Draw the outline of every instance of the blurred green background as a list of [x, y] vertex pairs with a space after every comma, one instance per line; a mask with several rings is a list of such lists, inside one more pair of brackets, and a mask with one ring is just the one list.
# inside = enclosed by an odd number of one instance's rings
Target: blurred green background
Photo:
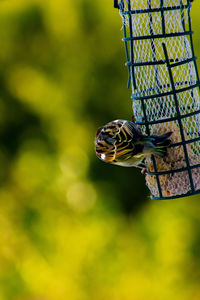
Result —
[[[121, 19], [111, 0], [94, 1], [90, 0], [1, 0], [0, 5], [0, 203], [0, 300], [147, 300], [192, 300], [200, 300], [200, 196], [168, 201], [152, 201], [139, 170], [132, 168], [122, 168], [106, 164], [97, 159], [94, 152], [94, 138], [96, 129], [111, 120], [119, 118], [130, 119], [132, 114], [131, 103], [131, 91], [126, 89], [128, 74], [125, 64], [125, 53], [122, 41]], [[192, 12], [195, 52], [200, 58], [200, 25], [199, 21], [200, 5], [199, 0], [194, 0]]]

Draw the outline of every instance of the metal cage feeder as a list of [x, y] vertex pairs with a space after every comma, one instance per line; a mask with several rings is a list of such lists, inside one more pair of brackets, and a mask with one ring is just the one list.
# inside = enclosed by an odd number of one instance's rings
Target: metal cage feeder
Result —
[[146, 161], [147, 169], [146, 182], [152, 194], [152, 199], [158, 200], [171, 199], [192, 195], [200, 193], [200, 107], [199, 78], [193, 45], [190, 13], [191, 9], [191, 0], [123, 0], [114, 2], [114, 7], [118, 8], [123, 21], [123, 27], [125, 48], [129, 73], [128, 87], [132, 85], [133, 113], [137, 124], [141, 126], [143, 133], [148, 135], [157, 134], [162, 134], [168, 131], [172, 131], [171, 145], [169, 146], [167, 158], [162, 159], [153, 155]]

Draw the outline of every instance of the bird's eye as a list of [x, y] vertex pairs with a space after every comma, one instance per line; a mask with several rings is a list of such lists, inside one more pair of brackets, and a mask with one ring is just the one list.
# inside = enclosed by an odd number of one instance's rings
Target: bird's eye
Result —
[[111, 144], [114, 142], [114, 139], [110, 137], [107, 139], [107, 141], [110, 145]]

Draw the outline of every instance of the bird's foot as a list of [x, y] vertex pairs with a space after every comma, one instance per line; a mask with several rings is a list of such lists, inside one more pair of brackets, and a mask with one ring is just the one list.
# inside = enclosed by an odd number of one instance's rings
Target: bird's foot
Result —
[[146, 168], [142, 168], [141, 173], [141, 174], [146, 175], [147, 171], [147, 169]]

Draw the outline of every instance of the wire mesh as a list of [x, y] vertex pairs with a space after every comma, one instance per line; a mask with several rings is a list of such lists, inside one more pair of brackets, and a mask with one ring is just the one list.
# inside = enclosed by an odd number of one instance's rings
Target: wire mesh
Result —
[[141, 127], [143, 133], [149, 135], [162, 134], [172, 130], [172, 141], [166, 158], [162, 159], [153, 155], [146, 159], [147, 170], [146, 181], [154, 199], [171, 199], [200, 193], [200, 107], [199, 78], [193, 45], [191, 23], [191, 1], [187, 0], [121, 0], [120, 2], [114, 1], [114, 6], [119, 8], [123, 23], [124, 40], [129, 74], [128, 87], [132, 86], [133, 111], [136, 121]]

